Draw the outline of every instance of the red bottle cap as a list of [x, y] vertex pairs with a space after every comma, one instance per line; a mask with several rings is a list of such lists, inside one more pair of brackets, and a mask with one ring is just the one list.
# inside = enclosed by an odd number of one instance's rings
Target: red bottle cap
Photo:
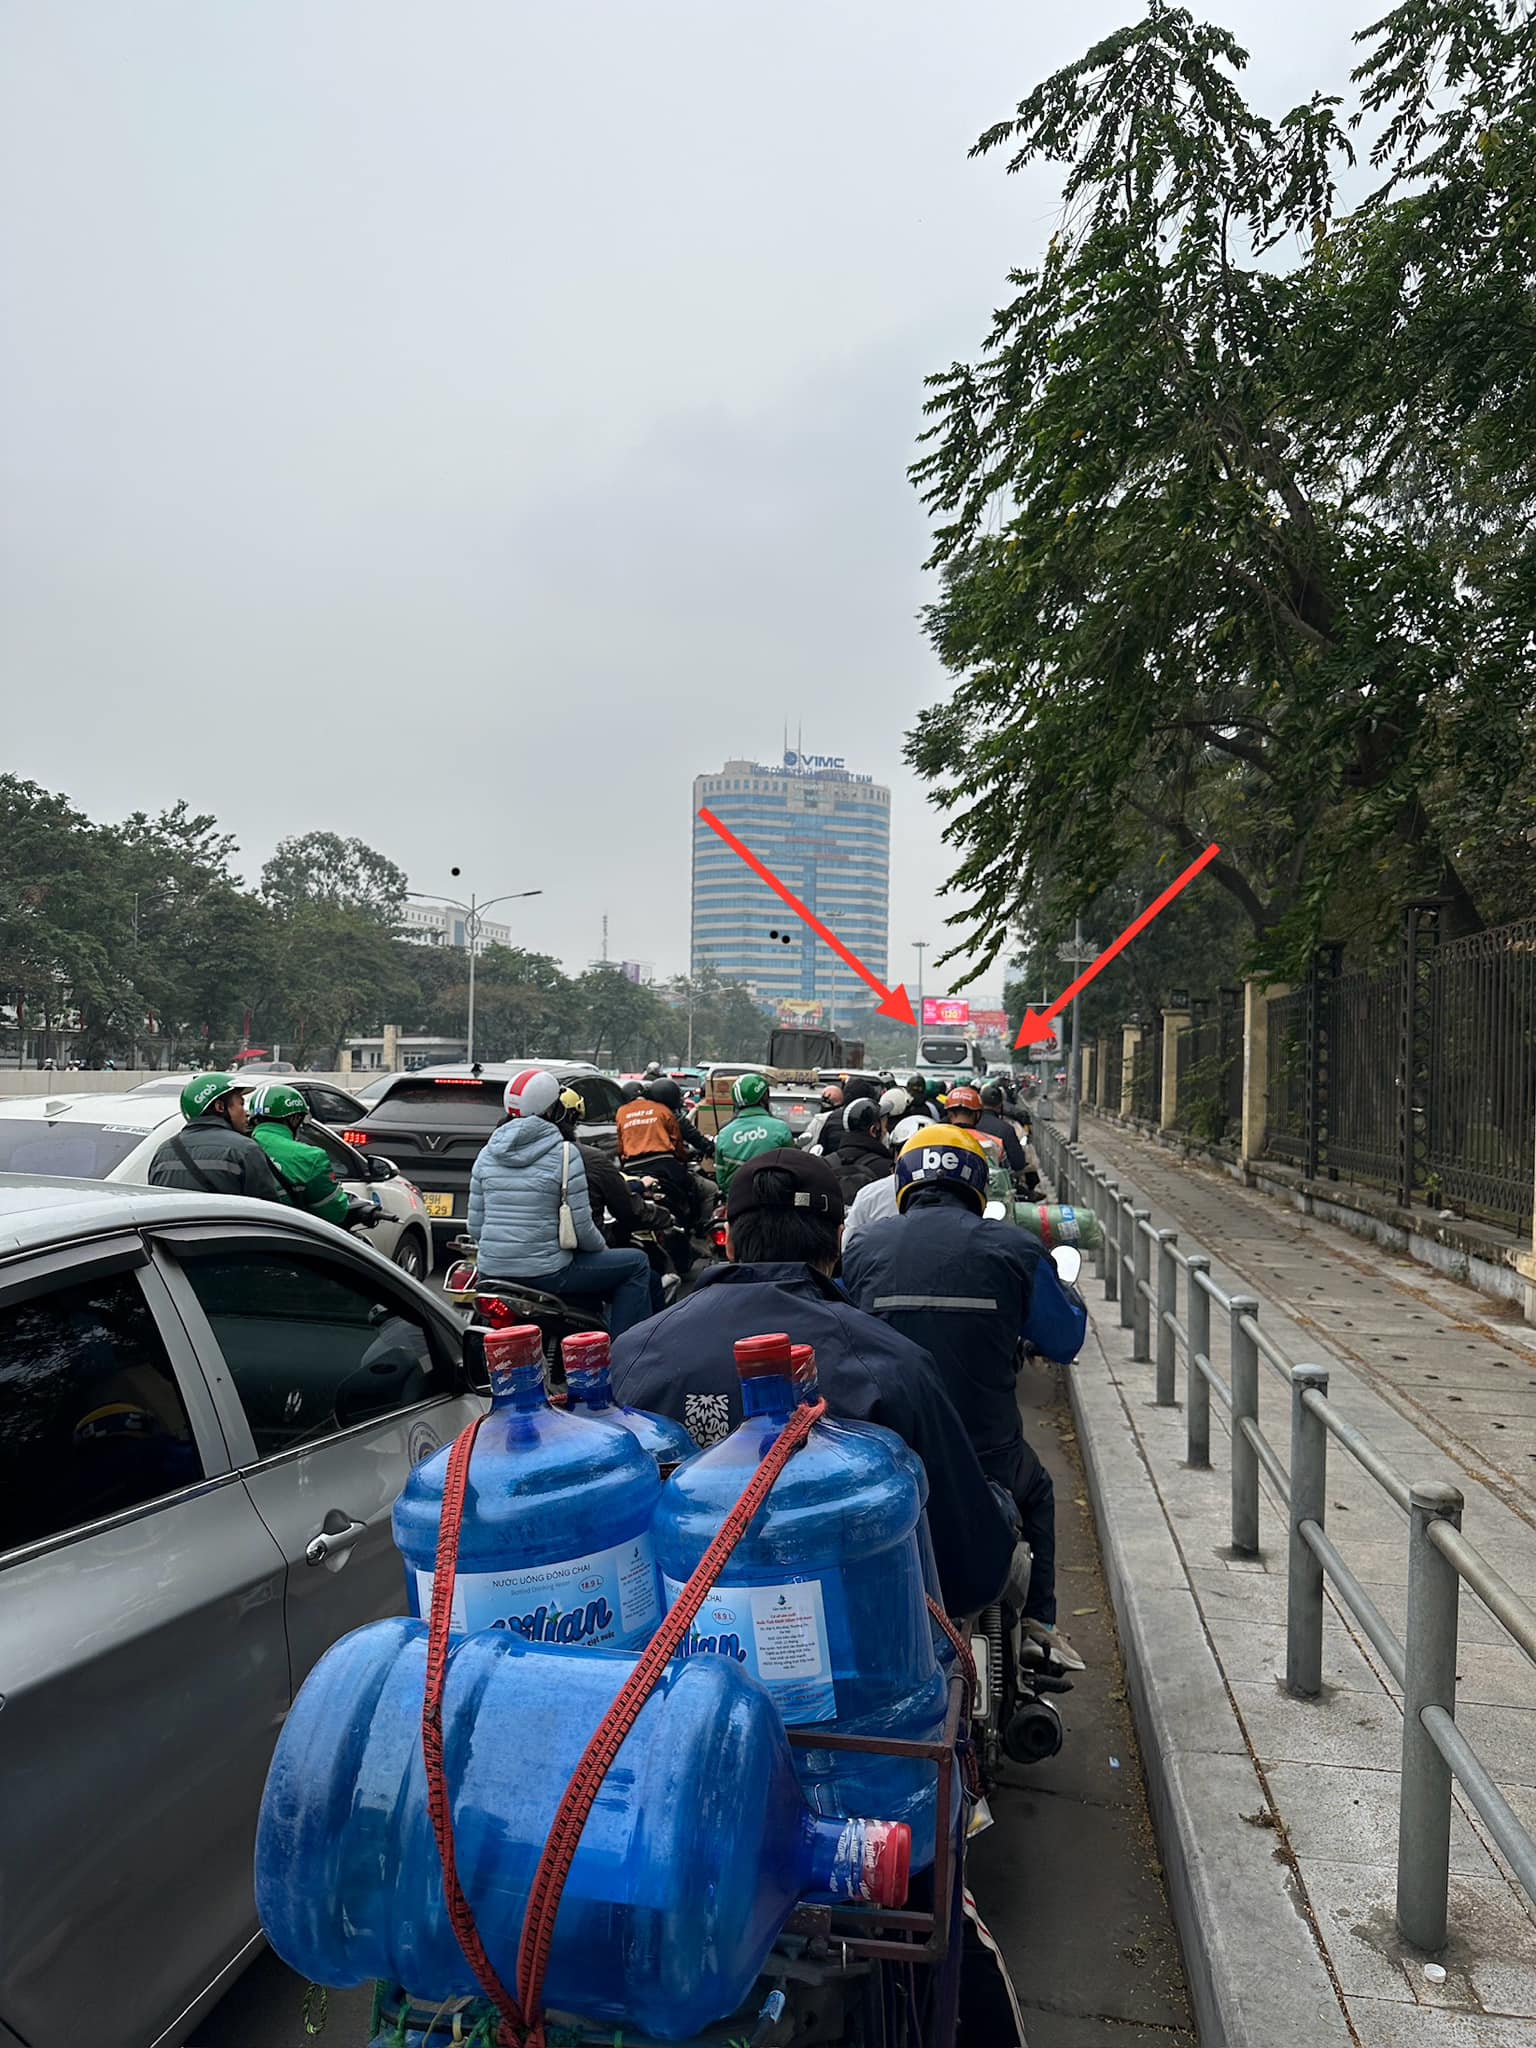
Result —
[[737, 1341], [734, 1346], [735, 1363], [741, 1380], [775, 1376], [788, 1377], [792, 1371], [792, 1347], [787, 1333], [773, 1333], [759, 1335]]
[[484, 1352], [488, 1370], [505, 1373], [528, 1367], [543, 1367], [542, 1334], [535, 1325], [511, 1325], [488, 1331], [484, 1339]]
[[893, 1910], [904, 1906], [908, 1893], [911, 1857], [911, 1829], [906, 1823], [865, 1822], [866, 1829], [864, 1883], [866, 1894], [873, 1903]]
[[561, 1345], [562, 1362], [567, 1372], [599, 1369], [610, 1365], [610, 1337], [605, 1331], [592, 1331], [573, 1334], [564, 1338]]

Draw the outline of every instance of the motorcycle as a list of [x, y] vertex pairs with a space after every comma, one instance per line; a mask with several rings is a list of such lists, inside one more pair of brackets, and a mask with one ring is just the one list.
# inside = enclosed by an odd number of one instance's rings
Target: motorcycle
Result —
[[610, 1218], [603, 1232], [610, 1244], [618, 1248], [631, 1247], [644, 1251], [653, 1271], [660, 1277], [665, 1305], [670, 1306], [681, 1293], [682, 1277], [668, 1239], [675, 1235], [675, 1224], [660, 1183], [652, 1176], [630, 1169], [623, 1176], [645, 1220], [626, 1232]]
[[560, 1345], [565, 1336], [607, 1329], [603, 1302], [595, 1297], [557, 1297], [521, 1281], [482, 1277], [478, 1271], [477, 1248], [473, 1240], [461, 1237], [451, 1241], [450, 1250], [458, 1254], [445, 1275], [444, 1292], [469, 1318], [469, 1334], [482, 1340], [489, 1331], [510, 1325], [533, 1325], [540, 1330], [547, 1380], [553, 1392], [564, 1390]]

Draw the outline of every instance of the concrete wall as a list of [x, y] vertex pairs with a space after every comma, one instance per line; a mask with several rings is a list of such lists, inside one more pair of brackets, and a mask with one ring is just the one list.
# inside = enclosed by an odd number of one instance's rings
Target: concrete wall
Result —
[[[72, 1072], [65, 1070], [42, 1072], [32, 1069], [0, 1069], [0, 1099], [23, 1097], [30, 1098], [84, 1093], [109, 1095], [126, 1092], [142, 1082], [167, 1078], [163, 1071], [147, 1070], [90, 1071]], [[311, 1079], [333, 1081], [346, 1089], [365, 1077], [341, 1074], [307, 1075]], [[286, 1078], [285, 1076], [252, 1076], [252, 1085], [261, 1078]]]

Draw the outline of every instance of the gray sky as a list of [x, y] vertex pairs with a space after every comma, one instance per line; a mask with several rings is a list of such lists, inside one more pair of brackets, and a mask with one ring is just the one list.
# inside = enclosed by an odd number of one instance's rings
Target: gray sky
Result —
[[[1140, 0], [771, 0], [443, 0], [2, 0], [0, 19], [0, 655], [5, 685], [0, 762], [108, 818], [186, 798], [237, 834], [252, 877], [278, 837], [315, 826], [361, 835], [407, 867], [414, 887], [447, 889], [453, 863], [484, 894], [542, 885], [543, 899], [515, 907], [518, 938], [581, 965], [609, 912], [613, 952], [686, 966], [690, 780], [732, 754], [776, 755], [786, 715], [807, 743], [893, 784], [892, 979], [912, 975], [912, 938], [943, 939], [941, 827], [899, 757], [902, 731], [945, 682], [918, 631], [926, 521], [906, 479], [925, 374], [975, 350], [1009, 265], [1034, 259], [1055, 221], [1055, 176], [966, 161], [966, 147], [1043, 75], [1138, 10]], [[1343, 78], [1364, 0], [1208, 0], [1253, 52], [1252, 91], [1272, 112]]]

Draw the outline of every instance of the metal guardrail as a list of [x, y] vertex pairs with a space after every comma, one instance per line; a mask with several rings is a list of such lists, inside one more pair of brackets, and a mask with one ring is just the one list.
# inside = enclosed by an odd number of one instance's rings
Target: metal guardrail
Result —
[[[1231, 1537], [1234, 1552], [1255, 1555], [1260, 1541], [1260, 1470], [1267, 1472], [1288, 1510], [1287, 1687], [1302, 1697], [1321, 1692], [1326, 1578], [1403, 1690], [1404, 1723], [1400, 1780], [1396, 1917], [1403, 1938], [1427, 1953], [1445, 1947], [1453, 1778], [1482, 1818], [1526, 1894], [1536, 1902], [1536, 1845], [1455, 1723], [1459, 1593], [1464, 1580], [1536, 1665], [1536, 1614], [1461, 1532], [1463, 1494], [1451, 1484], [1410, 1481], [1330, 1402], [1326, 1367], [1292, 1362], [1260, 1323], [1256, 1297], [1226, 1294], [1212, 1281], [1210, 1256], [1181, 1248], [1176, 1231], [1155, 1228], [1150, 1210], [1100, 1170], [1060, 1128], [1041, 1120], [1035, 1134], [1060, 1201], [1092, 1208], [1103, 1223], [1103, 1246], [1094, 1256], [1106, 1302], [1118, 1302], [1120, 1325], [1132, 1331], [1134, 1359], [1154, 1364], [1157, 1405], [1176, 1405], [1178, 1353], [1186, 1365], [1186, 1448], [1190, 1466], [1210, 1466], [1210, 1398], [1213, 1393], [1231, 1413]], [[1328, 1438], [1332, 1437], [1409, 1517], [1406, 1638], [1399, 1640], [1326, 1532]], [[1258, 1416], [1261, 1362], [1285, 1381], [1290, 1391], [1291, 1437], [1288, 1469], [1261, 1430]], [[1229, 1320], [1230, 1384], [1222, 1378], [1209, 1355], [1212, 1305]], [[1185, 1284], [1185, 1319], [1179, 1317], [1179, 1274]]]

